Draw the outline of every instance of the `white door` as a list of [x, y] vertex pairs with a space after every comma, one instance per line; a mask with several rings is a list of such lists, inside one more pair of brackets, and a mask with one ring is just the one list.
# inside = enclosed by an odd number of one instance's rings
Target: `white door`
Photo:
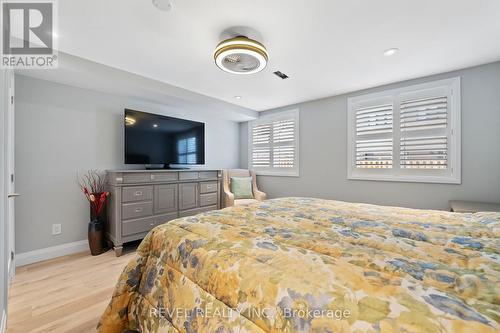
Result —
[[12, 278], [15, 273], [15, 261], [14, 257], [15, 249], [15, 199], [18, 195], [15, 191], [14, 152], [14, 104], [15, 100], [14, 95], [14, 81], [15, 79], [13, 71], [8, 71], [7, 75], [8, 97], [8, 104], [6, 116], [6, 179], [8, 199], [7, 200], [7, 223], [8, 245], [7, 251], [8, 259], [8, 269], [9, 277]]

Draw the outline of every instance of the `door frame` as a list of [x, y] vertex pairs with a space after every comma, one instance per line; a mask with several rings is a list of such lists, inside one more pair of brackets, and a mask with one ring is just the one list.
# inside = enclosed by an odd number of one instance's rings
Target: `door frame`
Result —
[[11, 281], [15, 274], [15, 197], [8, 198], [10, 193], [15, 193], [15, 180], [14, 176], [15, 172], [15, 108], [15, 77], [14, 72], [11, 70], [6, 72], [6, 91], [7, 95], [6, 104], [5, 139], [6, 137], [5, 158], [5, 174], [4, 178], [6, 182], [6, 189], [7, 201], [6, 206], [7, 243], [7, 250], [6, 254], [8, 258], [8, 269], [9, 281]]
[[0, 309], [0, 333], [3, 333], [6, 327], [9, 287], [11, 275], [11, 270], [14, 266], [10, 259], [10, 243], [12, 228], [9, 228], [7, 208], [8, 204], [8, 192], [9, 188], [7, 180], [7, 151], [8, 141], [7, 133], [11, 125], [8, 124], [7, 111], [11, 103], [10, 92], [9, 87], [12, 84], [13, 70], [0, 70], [0, 95], [2, 103], [0, 103], [0, 197], [0, 237], [1, 241], [0, 246], [0, 286], [1, 290]]

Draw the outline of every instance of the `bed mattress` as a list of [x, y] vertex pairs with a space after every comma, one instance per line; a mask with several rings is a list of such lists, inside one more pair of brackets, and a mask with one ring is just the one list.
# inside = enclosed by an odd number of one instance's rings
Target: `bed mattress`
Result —
[[499, 282], [500, 260], [500, 213], [490, 212], [467, 214], [390, 207], [307, 198], [282, 198], [249, 205], [208, 212], [195, 216], [177, 219], [153, 229], [143, 241], [120, 277], [113, 296], [99, 323], [99, 332], [121, 332], [127, 330], [143, 332], [333, 332], [465, 332], [497, 332], [500, 328], [500, 289]]

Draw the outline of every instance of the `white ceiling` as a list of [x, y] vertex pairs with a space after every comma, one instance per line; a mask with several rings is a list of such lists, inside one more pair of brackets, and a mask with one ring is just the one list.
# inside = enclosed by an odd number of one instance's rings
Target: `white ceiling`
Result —
[[[64, 53], [58, 52], [58, 69], [45, 70], [35, 69], [17, 69], [16, 74], [54, 82], [124, 97], [133, 99], [129, 102], [152, 103], [170, 112], [173, 117], [179, 112], [190, 111], [216, 119], [224, 119], [239, 122], [253, 120], [258, 117], [258, 112], [211, 97], [174, 86], [167, 83], [155, 80]], [[127, 105], [128, 108], [134, 109], [134, 105]]]
[[[156, 9], [149, 0], [72, 0], [59, 2], [59, 47], [61, 51], [144, 76], [258, 111], [352, 91], [388, 83], [500, 60], [500, 1], [496, 0], [287, 0], [212, 0], [173, 0], [173, 11], [163, 12]], [[238, 76], [222, 72], [213, 64], [212, 53], [222, 31], [230, 26], [247, 26], [259, 31], [270, 55], [269, 65], [263, 72], [249, 76]], [[393, 47], [400, 48], [400, 52], [392, 57], [383, 57], [383, 51]], [[282, 80], [272, 74], [277, 69], [291, 76], [289, 80]], [[241, 95], [242, 99], [236, 100], [234, 95]]]

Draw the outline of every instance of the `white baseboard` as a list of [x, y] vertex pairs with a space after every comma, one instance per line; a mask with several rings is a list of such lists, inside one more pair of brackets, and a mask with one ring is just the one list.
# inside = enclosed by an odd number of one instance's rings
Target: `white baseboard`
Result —
[[0, 326], [0, 333], [4, 333], [6, 330], [6, 320], [7, 322], [6, 312], [4, 311], [2, 311]]
[[23, 253], [16, 254], [15, 259], [15, 263], [16, 267], [22, 266], [33, 263], [55, 258], [71, 254], [88, 251], [89, 249], [87, 240], [83, 240], [75, 242], [68, 243], [50, 247], [27, 252]]

